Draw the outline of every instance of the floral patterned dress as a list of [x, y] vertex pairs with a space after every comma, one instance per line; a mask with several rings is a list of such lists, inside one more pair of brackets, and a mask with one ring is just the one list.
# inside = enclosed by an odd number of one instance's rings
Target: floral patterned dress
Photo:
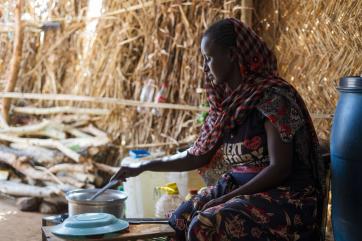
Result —
[[[208, 166], [200, 170], [206, 182], [211, 185], [201, 191], [189, 201], [183, 203], [172, 215], [170, 219], [170, 225], [174, 228], [179, 239], [196, 240], [242, 240], [289, 241], [296, 240], [303, 241], [318, 240], [318, 215], [320, 211], [317, 204], [318, 200], [317, 190], [314, 184], [312, 176], [312, 164], [313, 160], [311, 135], [306, 127], [305, 122], [295, 107], [288, 106], [286, 98], [274, 91], [264, 95], [264, 104], [255, 109], [251, 110], [243, 124], [225, 134], [223, 145]], [[270, 121], [279, 132], [283, 142], [293, 143], [293, 160], [292, 175], [281, 185], [266, 191], [249, 195], [236, 196], [225, 203], [200, 211], [205, 203], [233, 191], [250, 180], [269, 164], [269, 159], [267, 145], [267, 138], [264, 126], [266, 120]]]

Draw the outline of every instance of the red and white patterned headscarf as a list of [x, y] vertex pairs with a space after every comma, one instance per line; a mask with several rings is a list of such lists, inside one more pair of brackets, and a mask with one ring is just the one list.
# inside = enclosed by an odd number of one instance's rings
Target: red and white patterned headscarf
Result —
[[292, 87], [285, 81], [277, 76], [277, 63], [276, 58], [267, 46], [255, 32], [237, 19], [231, 18], [226, 20], [233, 24], [236, 35], [236, 48], [242, 80], [238, 88], [232, 91], [223, 84], [217, 85], [213, 85], [212, 81], [206, 77], [206, 87], [210, 109], [200, 134], [193, 146], [188, 151], [190, 154], [198, 156], [210, 151], [222, 137], [222, 135], [226, 130], [231, 129], [242, 122], [246, 116], [247, 111], [257, 107], [265, 90], [273, 86], [283, 86]]

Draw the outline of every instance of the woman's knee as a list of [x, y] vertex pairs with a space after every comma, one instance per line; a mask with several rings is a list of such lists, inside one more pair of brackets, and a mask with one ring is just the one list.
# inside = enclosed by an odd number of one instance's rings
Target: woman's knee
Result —
[[196, 238], [199, 231], [200, 233], [201, 227], [201, 223], [197, 216], [195, 216], [191, 221], [188, 228], [187, 237], [188, 237], [187, 240], [195, 240], [195, 236]]
[[210, 233], [214, 233], [212, 231], [213, 228], [204, 224], [200, 220], [198, 216], [195, 216], [191, 221], [188, 228], [187, 236], [187, 240], [191, 241], [198, 240], [212, 240], [209, 236]]

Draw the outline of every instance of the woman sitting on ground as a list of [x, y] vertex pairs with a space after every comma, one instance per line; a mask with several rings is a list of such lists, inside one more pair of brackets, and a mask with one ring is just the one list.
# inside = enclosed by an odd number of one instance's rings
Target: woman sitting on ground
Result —
[[170, 217], [170, 225], [175, 229], [178, 240], [265, 240], [282, 241], [293, 240], [308, 241], [319, 240], [321, 220], [323, 189], [323, 171], [318, 153], [319, 145], [311, 119], [301, 97], [293, 87], [278, 76], [276, 58], [266, 45], [252, 30], [236, 19], [226, 19], [215, 23], [204, 33], [201, 43], [201, 51], [204, 58], [204, 69], [206, 76], [206, 86], [210, 108], [209, 114], [203, 126], [199, 137], [191, 148], [181, 154], [143, 163], [138, 166], [122, 166], [116, 175], [120, 180], [137, 175], [144, 171], [185, 171], [199, 169], [204, 178], [212, 184], [188, 201], [183, 203]]

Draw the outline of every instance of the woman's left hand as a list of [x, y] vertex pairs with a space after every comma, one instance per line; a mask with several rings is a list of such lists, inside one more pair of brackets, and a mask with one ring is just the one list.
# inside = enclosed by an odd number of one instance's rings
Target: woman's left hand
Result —
[[202, 207], [201, 211], [203, 211], [209, 208], [222, 204], [229, 200], [229, 199], [224, 196], [217, 198], [212, 200], [208, 202]]

